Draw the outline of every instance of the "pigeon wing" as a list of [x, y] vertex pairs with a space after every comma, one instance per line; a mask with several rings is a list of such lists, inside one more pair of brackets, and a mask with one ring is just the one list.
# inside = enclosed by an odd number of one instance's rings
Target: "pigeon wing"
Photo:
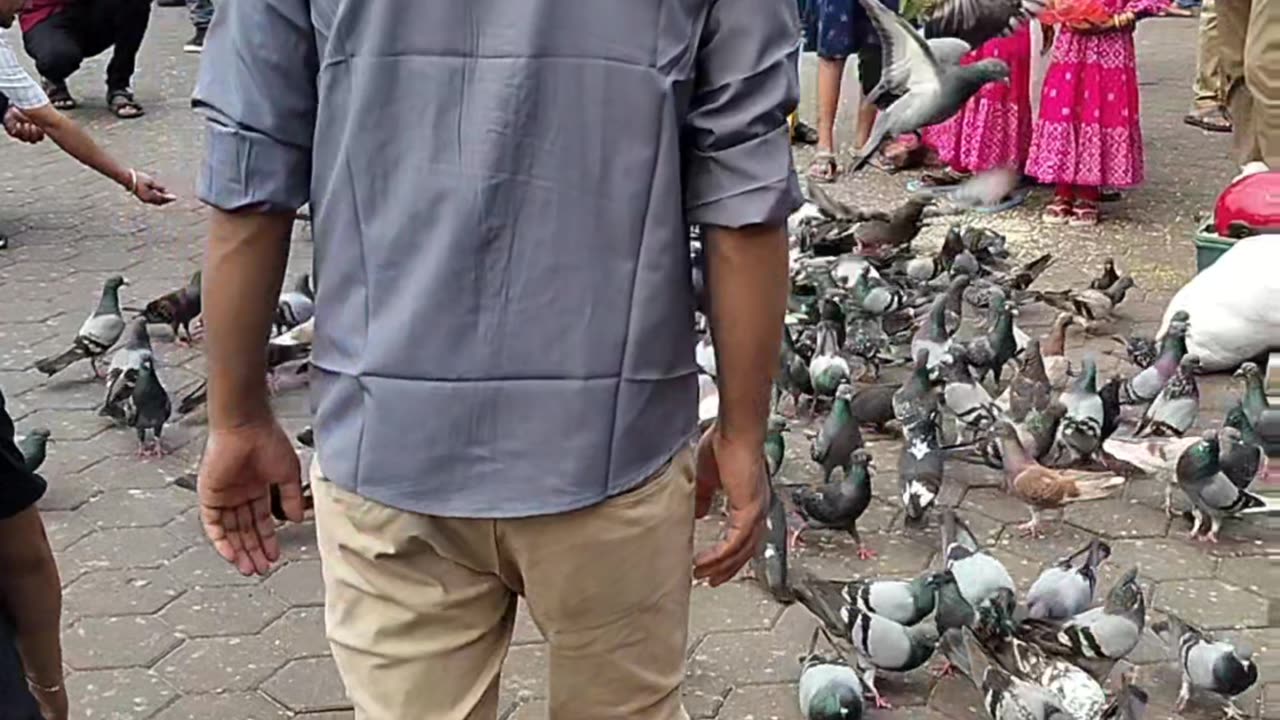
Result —
[[925, 33], [931, 37], [951, 37], [963, 39], [975, 48], [990, 39], [1010, 34], [1029, 16], [1043, 8], [1043, 3], [1038, 0], [1027, 2], [1020, 0], [942, 0], [934, 6], [925, 23]]
[[860, 0], [880, 39], [883, 55], [881, 80], [868, 96], [866, 101], [873, 102], [883, 94], [905, 95], [913, 91], [931, 95], [939, 91], [941, 70], [927, 43], [902, 17], [892, 12], [877, 0]]

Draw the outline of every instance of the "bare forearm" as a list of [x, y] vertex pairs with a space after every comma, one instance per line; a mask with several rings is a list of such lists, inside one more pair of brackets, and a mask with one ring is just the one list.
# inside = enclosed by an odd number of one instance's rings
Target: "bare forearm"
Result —
[[724, 437], [749, 443], [762, 444], [769, 408], [770, 387], [776, 371], [789, 283], [787, 237], [782, 226], [753, 226], [741, 229], [709, 228], [705, 244], [711, 309], [710, 316], [713, 339], [716, 350], [720, 401], [718, 427]]
[[84, 129], [72, 120], [50, 106], [25, 112], [29, 119], [44, 130], [45, 134], [70, 155], [85, 165], [95, 170], [123, 187], [128, 188], [131, 181], [129, 170], [119, 162], [93, 140]]
[[27, 677], [36, 684], [47, 687], [59, 685], [62, 680], [62, 658], [60, 640], [61, 590], [59, 574], [42, 522], [36, 510], [32, 508], [12, 518], [0, 522], [0, 599], [15, 623], [18, 648]]
[[231, 213], [214, 209], [211, 219], [202, 288], [202, 309], [205, 326], [209, 380], [209, 422], [212, 429], [227, 429], [250, 424], [270, 416], [266, 383], [266, 346], [286, 267], [293, 217], [291, 213]]

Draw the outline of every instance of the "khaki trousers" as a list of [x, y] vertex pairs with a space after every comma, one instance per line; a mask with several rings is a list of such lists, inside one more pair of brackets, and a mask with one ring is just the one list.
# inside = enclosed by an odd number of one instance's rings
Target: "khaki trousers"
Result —
[[1192, 109], [1199, 110], [1218, 108], [1225, 105], [1225, 89], [1222, 74], [1221, 51], [1215, 0], [1203, 0], [1199, 20], [1197, 64], [1193, 88], [1194, 97]]
[[1280, 167], [1280, 30], [1280, 0], [1217, 0], [1218, 25], [1221, 48], [1222, 71], [1226, 82], [1228, 107], [1233, 120], [1236, 160], [1240, 165], [1260, 159], [1274, 169]]
[[341, 489], [324, 479], [316, 463], [312, 465], [316, 518], [326, 597], [326, 629], [335, 660], [359, 720], [494, 720], [498, 713], [500, 676], [516, 616], [517, 596], [525, 596], [532, 618], [548, 641], [550, 717], [554, 720], [688, 720], [679, 700], [685, 665], [692, 562], [694, 486], [693, 452], [687, 448], [644, 485], [589, 508], [558, 515], [508, 520], [455, 519], [421, 515], [384, 506]]

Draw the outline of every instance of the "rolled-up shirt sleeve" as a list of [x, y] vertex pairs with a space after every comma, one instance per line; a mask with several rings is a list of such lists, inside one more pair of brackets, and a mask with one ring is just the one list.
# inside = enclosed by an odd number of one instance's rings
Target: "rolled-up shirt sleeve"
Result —
[[798, 60], [800, 33], [796, 0], [713, 0], [698, 50], [694, 91], [686, 121], [685, 209], [688, 222], [729, 227], [781, 222], [803, 202], [791, 153], [788, 116], [795, 108], [799, 97]]
[[219, 0], [203, 53], [192, 105], [206, 117], [206, 155], [196, 192], [203, 202], [223, 210], [258, 209], [290, 212], [308, 202], [317, 98], [318, 50], [308, 0]]

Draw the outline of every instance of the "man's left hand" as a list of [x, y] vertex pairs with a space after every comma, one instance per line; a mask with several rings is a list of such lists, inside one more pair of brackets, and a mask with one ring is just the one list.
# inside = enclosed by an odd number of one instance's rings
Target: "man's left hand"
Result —
[[40, 142], [46, 137], [43, 130], [28, 119], [19, 108], [11, 107], [5, 113], [3, 120], [5, 131], [13, 138], [26, 143], [33, 144]]

